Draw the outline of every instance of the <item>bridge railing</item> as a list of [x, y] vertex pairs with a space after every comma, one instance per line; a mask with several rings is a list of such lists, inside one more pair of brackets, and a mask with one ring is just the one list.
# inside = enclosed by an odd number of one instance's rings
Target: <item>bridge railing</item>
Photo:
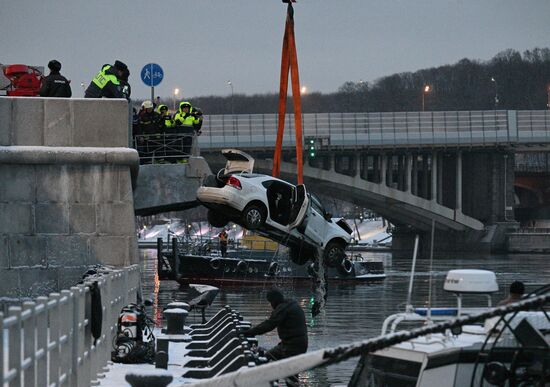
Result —
[[159, 162], [160, 161], [173, 162], [198, 154], [197, 148], [197, 136], [193, 133], [184, 133], [176, 134], [160, 133], [156, 134], [137, 135], [133, 137], [133, 142], [132, 147], [138, 151], [141, 163], [144, 164]]
[[[22, 307], [10, 306], [7, 317], [0, 313], [0, 332], [2, 332], [2, 342], [0, 346], [0, 380], [3, 386], [90, 386], [92, 382], [111, 358], [112, 340], [116, 332], [117, 317], [122, 307], [132, 302], [136, 302], [140, 283], [140, 272], [138, 264], [121, 270], [115, 270], [107, 274], [91, 277], [83, 283], [57, 293], [52, 293], [47, 297], [39, 297], [32, 301], [23, 302]], [[91, 288], [96, 281], [100, 292], [100, 301], [96, 298], [92, 301]], [[99, 323], [100, 336], [94, 341], [92, 337], [92, 325]], [[97, 310], [91, 302], [101, 302], [101, 310]]]
[[[550, 141], [550, 111], [519, 111], [491, 110], [489, 111], [454, 111], [408, 112], [354, 113], [319, 113], [303, 114], [303, 138], [317, 138], [324, 146], [337, 147], [350, 147], [410, 145], [447, 145], [451, 146], [488, 145], [524, 142]], [[203, 133], [198, 142], [202, 149], [230, 147], [248, 148], [273, 147], [275, 143], [278, 123], [278, 114], [241, 114], [237, 115], [214, 115], [204, 116]], [[295, 131], [293, 115], [288, 114], [285, 119], [286, 125], [282, 146], [289, 147], [295, 146]]]

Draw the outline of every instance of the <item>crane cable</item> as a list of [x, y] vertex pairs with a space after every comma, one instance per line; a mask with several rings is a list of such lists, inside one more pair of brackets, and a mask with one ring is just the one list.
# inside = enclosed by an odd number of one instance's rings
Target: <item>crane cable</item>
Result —
[[275, 177], [280, 177], [280, 168], [286, 109], [287, 96], [289, 72], [290, 70], [294, 110], [296, 145], [297, 179], [297, 184], [303, 184], [302, 134], [302, 117], [298, 63], [296, 49], [294, 29], [294, 10], [290, 1], [287, 7], [287, 14], [282, 51], [278, 115], [278, 130], [274, 155], [272, 175]]

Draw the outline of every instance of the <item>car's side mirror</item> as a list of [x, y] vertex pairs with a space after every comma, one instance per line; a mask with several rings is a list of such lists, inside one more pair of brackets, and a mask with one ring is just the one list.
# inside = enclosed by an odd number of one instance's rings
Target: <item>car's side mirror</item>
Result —
[[330, 213], [325, 213], [324, 217], [327, 222], [330, 222], [332, 218], [332, 214]]

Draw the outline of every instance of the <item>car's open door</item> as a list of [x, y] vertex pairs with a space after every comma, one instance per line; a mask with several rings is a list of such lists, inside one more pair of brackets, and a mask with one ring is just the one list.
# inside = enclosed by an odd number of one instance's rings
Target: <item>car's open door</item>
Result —
[[227, 175], [233, 173], [239, 173], [243, 172], [248, 173], [252, 173], [254, 165], [254, 158], [246, 153], [242, 151], [235, 149], [223, 149], [222, 152], [223, 156], [227, 159], [226, 164], [224, 171], [224, 174]]
[[295, 187], [293, 200], [290, 212], [289, 225], [290, 229], [294, 228], [301, 224], [307, 212], [309, 205], [309, 200], [305, 186], [301, 184]]

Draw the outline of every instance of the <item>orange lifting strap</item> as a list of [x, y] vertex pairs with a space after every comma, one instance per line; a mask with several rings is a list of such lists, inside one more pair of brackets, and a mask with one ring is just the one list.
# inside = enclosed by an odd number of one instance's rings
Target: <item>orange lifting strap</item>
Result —
[[290, 69], [291, 76], [296, 138], [297, 181], [298, 185], [303, 183], [302, 137], [302, 120], [299, 75], [294, 30], [293, 8], [290, 1], [287, 8], [287, 16], [283, 41], [281, 67], [279, 100], [278, 113], [278, 128], [274, 158], [272, 175], [279, 178], [280, 172], [280, 167], [285, 120], [288, 83], [289, 71]]

